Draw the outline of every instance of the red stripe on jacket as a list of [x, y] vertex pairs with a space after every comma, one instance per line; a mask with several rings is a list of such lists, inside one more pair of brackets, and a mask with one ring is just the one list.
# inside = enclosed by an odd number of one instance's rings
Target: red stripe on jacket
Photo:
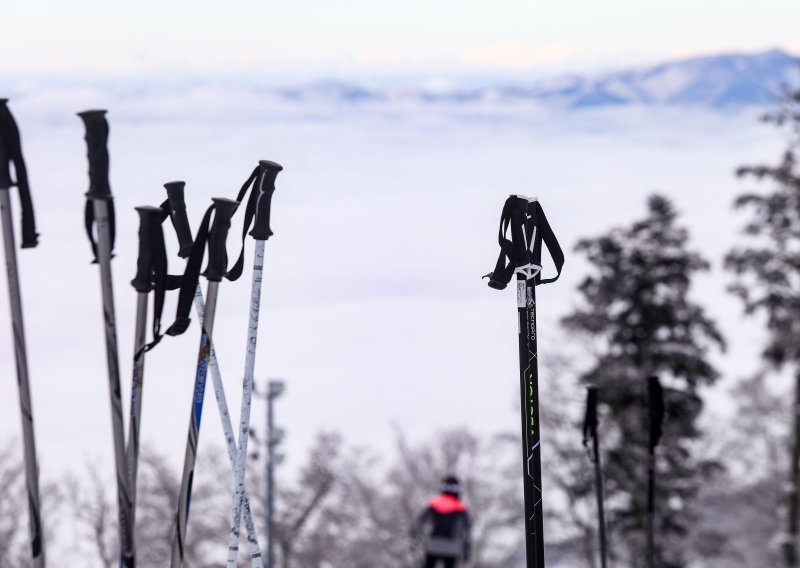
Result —
[[467, 511], [466, 505], [457, 498], [451, 495], [445, 494], [441, 494], [429, 502], [429, 507], [438, 513], [443, 514], [448, 514], [458, 512], [463, 512]]

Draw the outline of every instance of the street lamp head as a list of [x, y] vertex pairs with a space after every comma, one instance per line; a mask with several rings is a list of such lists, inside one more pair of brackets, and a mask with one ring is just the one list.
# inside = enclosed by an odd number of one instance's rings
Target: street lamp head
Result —
[[275, 398], [283, 394], [285, 387], [285, 383], [281, 380], [270, 380], [268, 383], [268, 390], [267, 395], [272, 398]]

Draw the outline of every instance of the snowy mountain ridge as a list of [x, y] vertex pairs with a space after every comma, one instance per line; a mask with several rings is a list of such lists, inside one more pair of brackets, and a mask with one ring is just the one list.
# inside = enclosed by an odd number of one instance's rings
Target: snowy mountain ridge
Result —
[[748, 54], [733, 53], [673, 60], [653, 65], [594, 74], [559, 75], [551, 78], [513, 81], [494, 81], [478, 86], [466, 86], [455, 81], [443, 84], [408, 81], [377, 85], [353, 80], [323, 79], [291, 84], [264, 79], [262, 73], [204, 76], [165, 74], [136, 77], [113, 77], [86, 79], [53, 76], [33, 77], [0, 76], [0, 94], [14, 98], [60, 93], [73, 94], [99, 91], [119, 99], [184, 99], [197, 94], [204, 101], [209, 97], [243, 95], [249, 99], [281, 101], [289, 104], [314, 102], [353, 105], [381, 103], [452, 104], [494, 104], [533, 103], [548, 108], [572, 109], [634, 106], [691, 107], [721, 110], [769, 105], [774, 103], [783, 86], [800, 86], [800, 57], [780, 50]]
[[549, 105], [572, 108], [634, 105], [699, 106], [719, 109], [732, 107], [765, 105], [773, 102], [783, 85], [800, 85], [799, 58], [778, 49], [756, 54], [727, 54], [675, 60], [637, 69], [628, 69], [593, 75], [566, 75], [525, 83], [502, 84], [476, 88], [427, 89], [423, 87], [391, 87], [383, 89], [373, 89], [354, 83], [335, 81], [323, 81], [278, 90], [283, 97], [299, 101], [324, 98], [332, 98], [351, 102], [412, 99], [425, 102], [536, 101]]

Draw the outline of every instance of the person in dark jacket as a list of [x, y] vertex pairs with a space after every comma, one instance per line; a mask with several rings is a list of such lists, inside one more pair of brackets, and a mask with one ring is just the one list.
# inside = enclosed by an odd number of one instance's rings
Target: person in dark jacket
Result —
[[424, 568], [436, 568], [441, 565], [445, 568], [455, 568], [459, 559], [468, 562], [470, 554], [470, 521], [467, 507], [460, 499], [461, 487], [456, 476], [448, 476], [442, 480], [439, 495], [430, 501], [425, 510], [421, 513], [412, 529], [412, 539], [424, 538], [425, 556]]

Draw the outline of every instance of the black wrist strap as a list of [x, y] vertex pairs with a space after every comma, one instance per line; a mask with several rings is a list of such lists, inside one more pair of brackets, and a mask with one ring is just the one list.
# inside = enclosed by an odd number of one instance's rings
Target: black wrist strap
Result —
[[191, 321], [189, 316], [196, 289], [198, 284], [207, 244], [211, 219], [215, 206], [211, 205], [207, 210], [198, 229], [180, 286], [180, 290], [176, 318], [165, 333], [175, 337], [185, 332]]
[[257, 199], [257, 181], [260, 168], [257, 166], [245, 182], [239, 192], [236, 199], [240, 204], [249, 190], [250, 192], [244, 215], [244, 219], [242, 233], [242, 247], [239, 256], [225, 277], [230, 281], [235, 281], [243, 274], [244, 262], [245, 243], [248, 231], [254, 219]]
[[[564, 254], [550, 226], [538, 201], [530, 201], [525, 197], [511, 196], [505, 202], [501, 216], [498, 234], [498, 241], [501, 250], [494, 270], [485, 276], [489, 278], [489, 287], [502, 290], [508, 285], [517, 270], [523, 270], [528, 274], [527, 279], [534, 279], [535, 285], [554, 282], [560, 276], [564, 262]], [[541, 263], [542, 243], [547, 248], [556, 268], [556, 276], [544, 279], [541, 276]]]
[[160, 342], [164, 335], [161, 331], [161, 324], [166, 295], [167, 291], [179, 289], [183, 280], [183, 275], [174, 275], [168, 274], [168, 260], [163, 229], [163, 222], [171, 216], [168, 199], [159, 206], [162, 212], [161, 217], [161, 224], [151, 227], [151, 232], [149, 240], [151, 244], [151, 271], [153, 295], [152, 326], [152, 340], [144, 346], [135, 354], [135, 359], [154, 348]]
[[3, 103], [0, 107], [0, 134], [7, 152], [9, 162], [14, 164], [16, 183], [20, 195], [22, 248], [32, 248], [38, 244], [38, 234], [36, 230], [35, 219], [26, 166], [21, 147], [20, 135], [16, 122], [7, 106]]
[[[90, 242], [91, 249], [94, 256], [93, 264], [98, 263], [98, 246], [94, 235], [95, 215], [93, 203], [93, 198], [87, 198], [85, 206], [84, 217], [84, 223], [87, 236]], [[116, 232], [115, 225], [115, 211], [113, 199], [108, 198], [108, 210], [111, 248], [111, 258], [114, 258], [113, 249], [114, 249]]]

